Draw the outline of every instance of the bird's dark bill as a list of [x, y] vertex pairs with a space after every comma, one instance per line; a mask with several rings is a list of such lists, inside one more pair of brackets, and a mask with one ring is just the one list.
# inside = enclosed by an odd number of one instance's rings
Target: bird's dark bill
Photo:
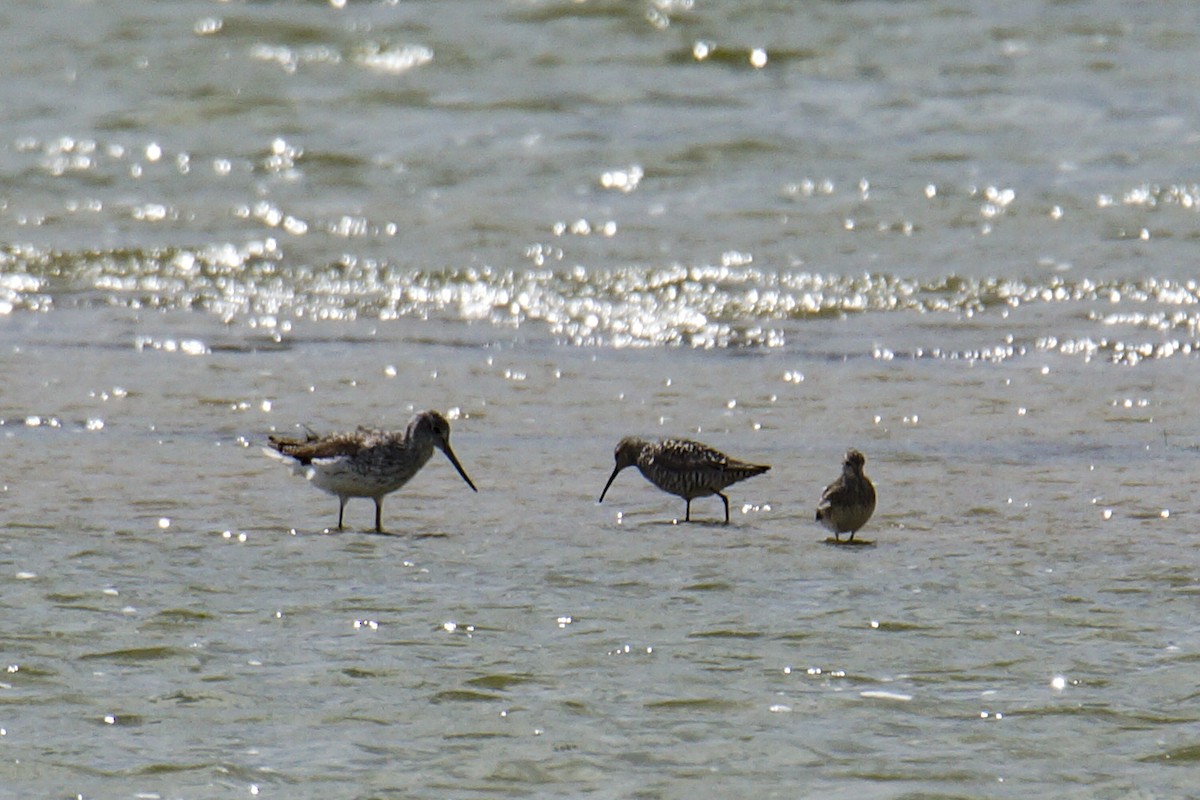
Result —
[[464, 480], [470, 487], [474, 491], [478, 491], [475, 485], [469, 477], [448, 444], [444, 449], [444, 453]]
[[617, 466], [611, 474], [599, 498], [598, 502], [602, 502], [608, 490], [620, 471], [620, 466]]

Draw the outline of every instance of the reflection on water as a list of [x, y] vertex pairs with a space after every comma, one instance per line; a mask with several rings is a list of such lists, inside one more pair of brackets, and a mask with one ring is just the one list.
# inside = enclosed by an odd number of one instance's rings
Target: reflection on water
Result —
[[[947, 329], [957, 320], [989, 315], [1000, 319], [1025, 306], [1049, 306], [1057, 309], [1043, 320], [1052, 331], [1038, 336], [1031, 349], [1130, 363], [1192, 353], [1200, 324], [1200, 281], [1153, 278], [1101, 280], [948, 277], [927, 281], [884, 274], [830, 275], [739, 266], [539, 269], [405, 269], [368, 259], [343, 258], [339, 263], [316, 267], [286, 263], [274, 238], [245, 244], [183, 249], [64, 253], [9, 246], [0, 253], [4, 274], [0, 287], [4, 313], [101, 304], [134, 308], [204, 310], [225, 320], [269, 329], [298, 319], [337, 320], [441, 317], [466, 321], [483, 321], [508, 329], [535, 323], [564, 344], [597, 346], [784, 347], [796, 321], [868, 313], [944, 314]], [[1024, 351], [1009, 342], [976, 357], [994, 360]], [[916, 356], [964, 356], [950, 347], [907, 353]], [[1090, 322], [1086, 336], [1066, 331], [1080, 317]], [[1157, 341], [1129, 338], [1138, 332], [1158, 334]], [[894, 350], [875, 350], [878, 357], [894, 358]]]

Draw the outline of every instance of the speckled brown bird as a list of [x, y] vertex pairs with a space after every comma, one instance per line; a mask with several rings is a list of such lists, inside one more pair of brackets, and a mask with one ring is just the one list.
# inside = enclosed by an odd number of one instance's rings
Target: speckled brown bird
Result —
[[645, 478], [663, 491], [682, 497], [686, 501], [685, 522], [690, 522], [690, 504], [693, 499], [713, 495], [720, 497], [724, 505], [726, 525], [730, 522], [729, 501], [723, 490], [732, 484], [767, 471], [771, 467], [736, 460], [706, 445], [691, 440], [669, 439], [654, 442], [635, 437], [626, 437], [621, 440], [615, 450], [615, 467], [599, 498], [601, 503], [618, 473], [624, 468], [636, 465]]
[[366, 429], [323, 436], [311, 434], [302, 439], [273, 435], [269, 437], [270, 447], [262, 450], [269, 456], [290, 463], [295, 473], [303, 475], [317, 487], [339, 497], [338, 529], [342, 531], [345, 504], [349, 497], [368, 497], [374, 500], [376, 509], [375, 522], [376, 532], [383, 533], [381, 517], [383, 497], [405, 485], [429, 460], [435, 447], [442, 450], [464, 480], [473, 490], [478, 491], [449, 446], [449, 422], [437, 411], [423, 411], [413, 416], [402, 433]]
[[841, 475], [824, 490], [816, 514], [816, 520], [833, 532], [835, 542], [840, 542], [840, 533], [849, 532], [849, 541], [853, 541], [855, 532], [864, 526], [871, 517], [876, 505], [876, 492], [870, 479], [864, 474], [865, 456], [859, 451], [852, 448], [845, 455]]

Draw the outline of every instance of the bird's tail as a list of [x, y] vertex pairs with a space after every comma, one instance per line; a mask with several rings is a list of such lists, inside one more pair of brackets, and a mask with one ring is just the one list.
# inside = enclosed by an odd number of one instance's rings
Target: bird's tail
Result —
[[300, 443], [283, 437], [270, 436], [269, 440], [270, 444], [260, 448], [263, 454], [288, 466], [293, 474], [307, 478], [308, 467], [284, 450], [289, 444], [295, 444]]
[[732, 462], [726, 468], [727, 474], [732, 474], [739, 481], [762, 474], [768, 471], [771, 467], [767, 465], [754, 464], [745, 462]]

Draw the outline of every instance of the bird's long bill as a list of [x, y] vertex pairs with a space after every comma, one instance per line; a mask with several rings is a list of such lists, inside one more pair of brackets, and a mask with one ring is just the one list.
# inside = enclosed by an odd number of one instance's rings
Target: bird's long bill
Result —
[[443, 449], [443, 451], [461, 476], [473, 491], [478, 491], [475, 485], [468, 476], [450, 447], [448, 443]]
[[622, 468], [618, 465], [614, 469], [607, 482], [599, 498], [598, 502], [602, 503], [605, 496], [609, 488]]

